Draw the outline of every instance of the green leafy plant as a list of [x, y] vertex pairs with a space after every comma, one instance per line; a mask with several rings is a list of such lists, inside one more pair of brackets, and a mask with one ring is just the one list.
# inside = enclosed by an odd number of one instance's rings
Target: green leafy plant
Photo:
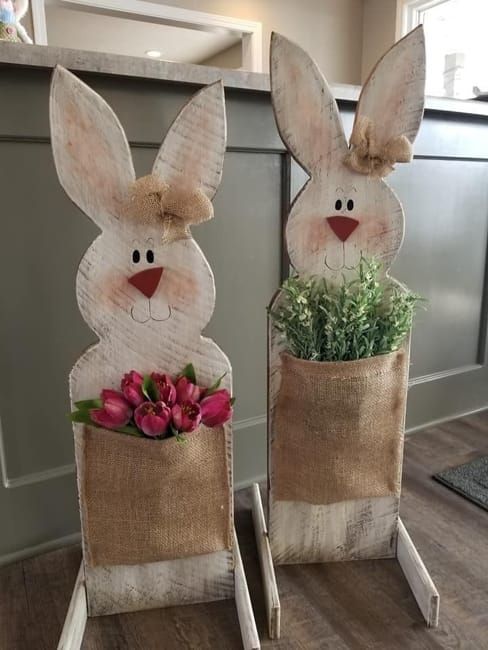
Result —
[[381, 264], [374, 260], [362, 258], [357, 268], [357, 276], [349, 280], [344, 277], [341, 285], [334, 285], [319, 277], [301, 278], [297, 276], [290, 277], [282, 284], [282, 296], [278, 306], [269, 311], [276, 327], [284, 336], [290, 353], [298, 358], [317, 361], [342, 361], [355, 360], [388, 353], [398, 349], [405, 340], [410, 330], [415, 312], [421, 297], [399, 286], [390, 279], [383, 276]]

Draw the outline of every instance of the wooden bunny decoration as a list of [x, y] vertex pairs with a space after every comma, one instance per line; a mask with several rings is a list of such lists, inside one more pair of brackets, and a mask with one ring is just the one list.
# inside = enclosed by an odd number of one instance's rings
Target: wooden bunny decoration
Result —
[[[363, 87], [358, 101], [351, 139], [348, 147], [336, 102], [322, 74], [305, 51], [275, 32], [271, 42], [271, 84], [273, 108], [279, 132], [288, 150], [310, 177], [291, 207], [286, 228], [286, 242], [291, 263], [298, 275], [325, 277], [330, 286], [352, 275], [362, 257], [373, 257], [380, 262], [386, 276], [401, 246], [404, 233], [404, 215], [399, 199], [383, 179], [398, 163], [411, 161], [413, 144], [421, 123], [424, 105], [425, 51], [423, 29], [419, 27], [393, 46], [378, 62]], [[398, 557], [420, 607], [429, 625], [437, 625], [439, 597], [399, 517], [399, 499], [403, 442], [404, 412], [398, 415], [398, 431], [390, 431], [395, 443], [394, 487], [377, 491], [360, 481], [371, 471], [348, 445], [346, 432], [339, 453], [334, 441], [326, 436], [340, 436], [333, 426], [323, 434], [323, 444], [331, 445], [323, 457], [329, 471], [341, 475], [334, 485], [335, 491], [319, 500], [303, 496], [303, 484], [313, 485], [314, 473], [309, 463], [303, 463], [281, 442], [277, 406], [282, 386], [285, 341], [269, 320], [268, 469], [268, 521], [266, 526], [257, 486], [254, 491], [255, 524], [258, 536], [266, 535], [266, 543], [260, 542], [261, 560], [266, 587], [270, 636], [279, 637], [279, 602], [271, 560], [278, 564]], [[297, 487], [287, 490], [295, 497], [283, 496], [278, 458], [287, 452], [290, 456], [289, 464]], [[351, 489], [351, 476], [342, 470], [344, 454], [351, 457], [350, 465], [360, 467], [359, 480]], [[406, 396], [408, 368], [408, 343], [403, 353], [400, 391]], [[279, 290], [271, 305], [272, 311], [281, 304], [282, 294]], [[381, 483], [382, 460], [372, 458]], [[393, 457], [390, 441], [385, 440], [385, 457]], [[375, 447], [362, 440], [365, 451]], [[357, 431], [355, 440], [361, 442], [362, 431]]]
[[[213, 341], [200, 335], [213, 313], [215, 298], [214, 278], [206, 258], [190, 233], [190, 226], [213, 216], [212, 200], [220, 182], [226, 143], [226, 125], [223, 86], [219, 81], [200, 90], [181, 110], [164, 139], [149, 176], [136, 180], [130, 149], [121, 124], [107, 103], [74, 75], [58, 66], [53, 74], [50, 109], [53, 154], [59, 179], [68, 196], [102, 230], [80, 262], [76, 290], [80, 312], [100, 340], [80, 357], [69, 376], [72, 403], [88, 398], [103, 387], [113, 387], [133, 367], [146, 374], [158, 367], [175, 376], [191, 360], [200, 384], [208, 386], [223, 375], [223, 386], [231, 391], [232, 377], [229, 359]], [[125, 542], [125, 536], [140, 535], [138, 525], [155, 516], [153, 512], [140, 514], [127, 503], [126, 519], [108, 514], [115, 549], [106, 544], [102, 549], [90, 526], [95, 516], [86, 503], [89, 499], [84, 476], [88, 445], [112, 434], [124, 447], [121, 458], [135, 453], [148, 454], [153, 463], [157, 442], [132, 438], [119, 433], [89, 432], [75, 424], [75, 441], [83, 532], [84, 559], [59, 647], [79, 648], [87, 613], [79, 593], [86, 591], [89, 616], [231, 598], [235, 595], [245, 648], [259, 648], [259, 644], [233, 524], [232, 459], [232, 435], [230, 423], [223, 426], [221, 445], [210, 457], [209, 464], [225, 496], [216, 507], [225, 521], [223, 534], [200, 543], [193, 518], [205, 517], [205, 477], [202, 481], [202, 499], [195, 493], [186, 515], [184, 502], [175, 515], [162, 513], [171, 498], [157, 500], [158, 515], [148, 531], [166, 525], [163, 517], [178, 518], [181, 534], [190, 544], [183, 553], [157, 552], [142, 561], [127, 548], [127, 561], [113, 561], [112, 554]], [[177, 461], [187, 453], [181, 446], [175, 452]], [[144, 473], [127, 479], [144, 482]], [[182, 447], [193, 449], [199, 438]], [[134, 445], [144, 443], [143, 453]], [[201, 465], [192, 466], [198, 476]]]

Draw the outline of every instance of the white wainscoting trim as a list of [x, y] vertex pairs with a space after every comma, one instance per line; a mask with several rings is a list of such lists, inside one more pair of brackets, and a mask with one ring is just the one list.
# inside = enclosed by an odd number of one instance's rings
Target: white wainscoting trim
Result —
[[3, 485], [7, 488], [16, 488], [62, 477], [75, 472], [75, 464], [73, 463], [41, 471], [23, 475], [15, 478], [9, 478], [4, 471], [3, 462], [2, 467]]

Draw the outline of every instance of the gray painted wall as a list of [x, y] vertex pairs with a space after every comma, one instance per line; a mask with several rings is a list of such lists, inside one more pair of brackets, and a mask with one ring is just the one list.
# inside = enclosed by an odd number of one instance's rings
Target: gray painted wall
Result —
[[[2, 233], [0, 241], [0, 398], [2, 475], [7, 486], [0, 486], [0, 562], [24, 549], [76, 534], [79, 528], [74, 475], [72, 438], [68, 412], [67, 376], [72, 364], [94, 337], [78, 313], [73, 289], [78, 261], [97, 232], [93, 224], [72, 205], [57, 182], [49, 143], [48, 112], [49, 70], [5, 67], [0, 70], [0, 182]], [[430, 300], [429, 310], [419, 316], [413, 339], [412, 386], [407, 421], [412, 428], [488, 405], [488, 373], [485, 356], [486, 322], [485, 278], [488, 214], [488, 118], [428, 111], [416, 146], [417, 160], [393, 173], [390, 180], [404, 203], [407, 218], [405, 243], [393, 274]], [[229, 355], [233, 364], [237, 401], [235, 419], [235, 481], [238, 486], [264, 475], [266, 464], [265, 427], [266, 371], [266, 305], [278, 285], [287, 260], [282, 260], [282, 219], [289, 202], [290, 161], [276, 132], [268, 93], [227, 90], [228, 145], [222, 185], [215, 202], [216, 219], [194, 230], [216, 274], [217, 308], [207, 331]], [[177, 111], [197, 87], [154, 80], [129, 79], [86, 73], [82, 77], [108, 100], [119, 116], [128, 134], [139, 176], [148, 172], [161, 140]], [[353, 102], [342, 102], [341, 108], [350, 129]], [[302, 178], [294, 167], [291, 177], [295, 188]]]

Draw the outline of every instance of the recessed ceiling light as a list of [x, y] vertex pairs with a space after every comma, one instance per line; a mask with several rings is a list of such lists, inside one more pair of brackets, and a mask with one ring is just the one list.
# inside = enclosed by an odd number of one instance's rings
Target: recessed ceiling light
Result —
[[161, 56], [161, 52], [158, 50], [148, 50], [144, 53], [149, 57], [154, 58], [158, 58]]

